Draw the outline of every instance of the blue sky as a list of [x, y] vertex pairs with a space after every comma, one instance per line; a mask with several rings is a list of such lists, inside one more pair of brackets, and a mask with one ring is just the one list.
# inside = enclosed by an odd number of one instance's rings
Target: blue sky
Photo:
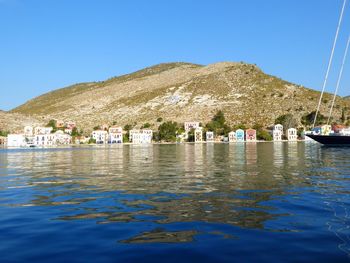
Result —
[[[34, 0], [0, 0], [0, 109], [9, 110], [32, 98], [48, 91], [76, 83], [103, 80], [110, 77], [127, 73], [159, 63], [180, 61], [204, 64], [226, 61], [243, 61], [257, 65], [267, 73], [310, 88], [319, 89], [321, 88], [343, 0], [215, 0], [176, 0], [172, 1], [158, 0], [102, 0], [98, 1], [86, 0], [64, 0], [56, 1]], [[336, 51], [333, 69], [327, 90], [331, 91], [334, 86], [349, 31], [350, 13], [350, 3], [348, 3]], [[350, 62], [344, 68], [344, 76], [340, 90], [340, 95], [350, 95], [348, 88], [350, 83]]]

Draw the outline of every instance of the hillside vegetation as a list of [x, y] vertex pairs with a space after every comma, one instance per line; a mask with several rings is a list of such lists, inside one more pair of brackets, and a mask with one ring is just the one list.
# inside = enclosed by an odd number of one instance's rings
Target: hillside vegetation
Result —
[[[110, 124], [115, 123], [121, 126], [128, 124], [139, 126], [149, 122], [153, 128], [158, 125], [157, 118], [179, 122], [195, 120], [205, 123], [210, 121], [213, 116], [218, 110], [222, 110], [225, 114], [227, 122], [231, 125], [244, 124], [249, 127], [256, 125], [268, 126], [273, 124], [276, 118], [281, 115], [291, 113], [298, 121], [304, 115], [315, 110], [318, 102], [319, 92], [296, 85], [266, 74], [254, 65], [242, 63], [223, 62], [205, 66], [187, 63], [173, 63], [161, 64], [138, 71], [134, 73], [116, 77], [100, 82], [81, 83], [41, 95], [12, 110], [11, 113], [22, 114], [34, 119], [45, 122], [50, 119], [74, 120], [85, 131], [89, 131], [98, 124]], [[338, 97], [335, 104], [334, 119], [340, 119], [343, 110], [347, 116], [349, 110], [350, 100]], [[328, 115], [331, 98], [331, 94], [325, 94], [321, 107], [321, 114]]]

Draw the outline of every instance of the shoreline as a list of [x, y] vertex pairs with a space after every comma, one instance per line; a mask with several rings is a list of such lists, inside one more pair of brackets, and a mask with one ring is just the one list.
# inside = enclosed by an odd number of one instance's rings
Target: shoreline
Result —
[[247, 141], [241, 142], [205, 142], [207, 141], [199, 142], [183, 142], [179, 143], [175, 142], [156, 142], [139, 144], [135, 143], [130, 143], [108, 144], [69, 144], [65, 145], [45, 146], [39, 146], [29, 147], [31, 146], [13, 147], [4, 145], [0, 145], [0, 149], [52, 149], [75, 148], [100, 148], [115, 147], [127, 145], [139, 146], [162, 145], [181, 145], [185, 144], [202, 145], [204, 144], [209, 145], [219, 144], [236, 145], [254, 144], [261, 143], [310, 143], [308, 142], [314, 143], [316, 142], [304, 140], [290, 141], [286, 140], [276, 141], [260, 141], [256, 141], [252, 142]]

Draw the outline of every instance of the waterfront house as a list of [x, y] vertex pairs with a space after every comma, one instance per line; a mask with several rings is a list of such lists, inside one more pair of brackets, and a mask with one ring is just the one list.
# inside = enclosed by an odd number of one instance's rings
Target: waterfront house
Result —
[[135, 133], [136, 134], [140, 133], [140, 130], [132, 129], [133, 130], [129, 130], [129, 142], [133, 142], [132, 141]]
[[324, 135], [328, 135], [332, 132], [332, 128], [331, 125], [323, 125], [321, 128], [321, 134]]
[[247, 129], [245, 132], [246, 137], [246, 141], [249, 142], [256, 142], [256, 130], [254, 129]]
[[199, 127], [195, 129], [195, 135], [194, 133], [195, 137], [194, 135], [195, 139], [195, 142], [203, 142], [203, 134], [202, 127]]
[[334, 133], [341, 133], [339, 132], [347, 127], [343, 125], [333, 124], [331, 128]]
[[92, 140], [93, 138], [96, 142], [96, 144], [103, 144], [107, 143], [108, 136], [108, 132], [104, 130], [96, 130], [92, 132]]
[[288, 141], [297, 141], [297, 130], [294, 128], [289, 128], [287, 131], [287, 135]]
[[277, 129], [278, 130], [274, 129], [273, 132], [273, 141], [281, 141], [282, 139], [283, 133], [282, 131]]
[[214, 132], [211, 131], [207, 131], [206, 134], [206, 141], [209, 142], [214, 142]]
[[108, 138], [109, 143], [123, 143], [123, 131], [121, 127], [118, 127], [114, 126], [109, 128], [109, 140]]
[[7, 146], [12, 147], [23, 147], [27, 145], [26, 141], [25, 136], [24, 134], [8, 134], [7, 141]]
[[50, 134], [52, 132], [53, 128], [51, 127], [35, 127], [34, 130], [34, 135], [39, 135]]
[[64, 128], [65, 126], [65, 122], [62, 120], [56, 120], [56, 127], [59, 128]]
[[64, 133], [71, 135], [73, 130], [70, 128], [65, 128], [64, 131]]
[[283, 138], [283, 125], [279, 124], [276, 124], [276, 126], [275, 124], [272, 132], [274, 142], [275, 141], [281, 141]]
[[230, 133], [229, 131], [228, 137], [228, 141], [231, 142], [236, 142], [236, 132], [232, 131]]
[[56, 135], [51, 133], [47, 134], [36, 134], [34, 137], [34, 145], [39, 146], [52, 146], [56, 145]]
[[68, 121], [66, 124], [66, 128], [71, 129], [72, 129], [76, 127], [76, 123], [72, 121]]
[[244, 142], [245, 140], [245, 134], [244, 130], [240, 129], [239, 129], [237, 130], [236, 131], [236, 141], [239, 142]]
[[54, 133], [56, 142], [56, 144], [61, 145], [67, 145], [72, 143], [72, 139], [71, 135], [65, 133], [61, 130], [59, 130]]
[[33, 136], [34, 134], [34, 130], [32, 126], [25, 126], [24, 129], [24, 135], [27, 136]]
[[185, 122], [184, 124], [185, 132], [187, 133], [192, 129], [196, 129], [200, 127], [200, 123], [198, 122]]
[[144, 129], [142, 130], [130, 130], [129, 133], [129, 139], [131, 139], [131, 142], [137, 144], [152, 143], [153, 131], [149, 129]]
[[275, 124], [277, 125], [274, 125], [274, 130], [282, 131], [281, 132], [283, 135], [283, 125], [279, 124]]

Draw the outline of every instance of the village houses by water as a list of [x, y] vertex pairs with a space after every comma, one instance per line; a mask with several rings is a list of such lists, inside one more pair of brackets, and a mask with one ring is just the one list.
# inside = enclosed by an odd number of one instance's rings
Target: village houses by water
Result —
[[[151, 129], [136, 129], [124, 130], [119, 126], [114, 126], [102, 125], [97, 129], [93, 130], [90, 136], [84, 136], [81, 134], [76, 134], [77, 128], [76, 123], [70, 121], [66, 122], [59, 120], [55, 120], [55, 128], [42, 126], [37, 127], [27, 126], [23, 127], [23, 132], [14, 134], [8, 134], [8, 136], [0, 136], [0, 145], [6, 145], [9, 147], [44, 147], [77, 144], [120, 144], [124, 143], [143, 144], [148, 144], [154, 142], [154, 131]], [[184, 132], [176, 134], [176, 141], [180, 143], [183, 142], [192, 141], [197, 143], [204, 142], [208, 143], [217, 142], [237, 143], [244, 142], [257, 142], [257, 130], [251, 128], [247, 129], [239, 129], [231, 131], [226, 136], [220, 135], [216, 135], [214, 131], [206, 130], [201, 126], [200, 122], [193, 121], [183, 123]], [[311, 141], [305, 134], [319, 134], [328, 135], [334, 132], [345, 135], [350, 135], [350, 129], [340, 125], [325, 125], [316, 127], [311, 131], [307, 131], [298, 136], [298, 131], [295, 127], [284, 130], [283, 124], [275, 124], [269, 132], [273, 141], [296, 141], [300, 140]]]

